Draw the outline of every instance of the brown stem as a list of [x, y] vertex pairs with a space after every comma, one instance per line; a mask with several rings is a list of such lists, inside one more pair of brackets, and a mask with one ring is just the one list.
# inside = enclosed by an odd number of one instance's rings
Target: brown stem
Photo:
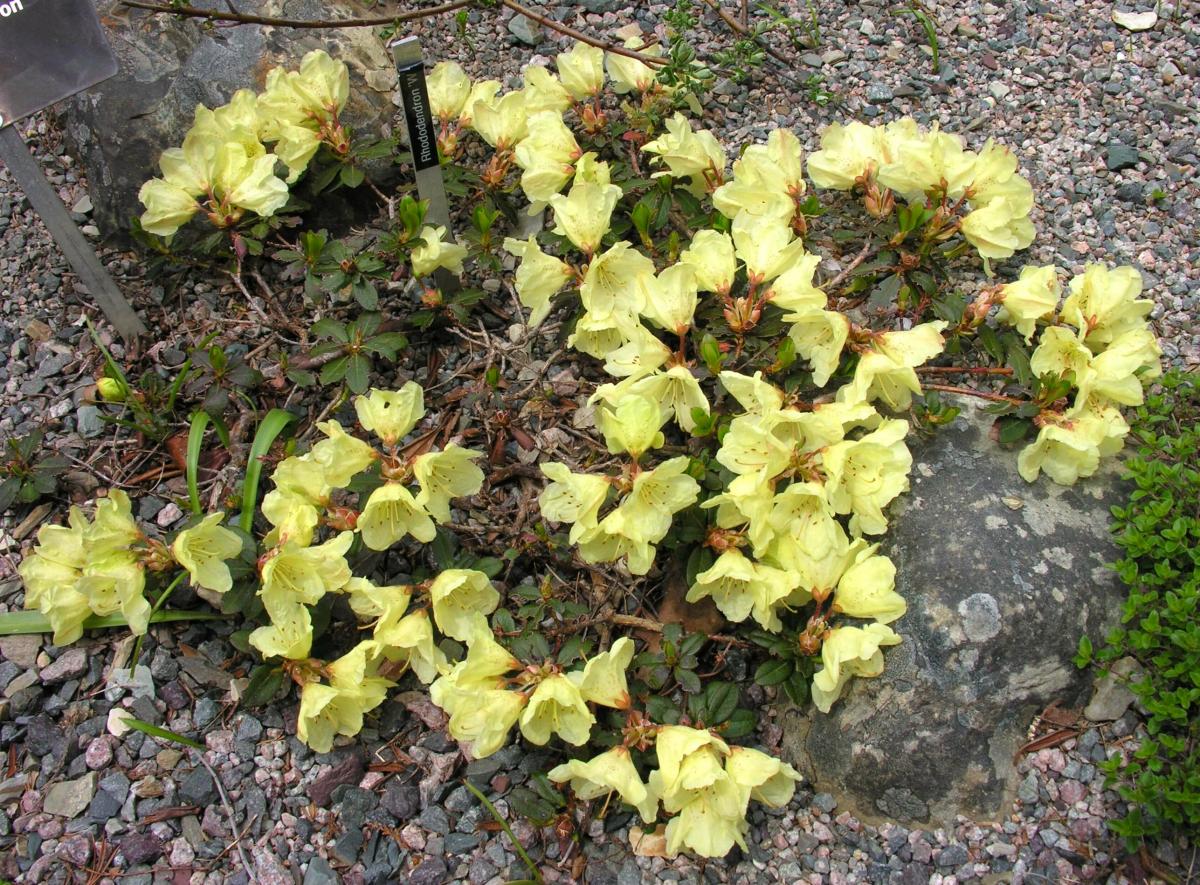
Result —
[[936, 384], [922, 384], [922, 390], [935, 390], [943, 392], [972, 396], [992, 401], [1009, 403], [1017, 405], [1023, 405], [1030, 401], [1018, 398], [976, 390], [969, 388], [950, 385]]
[[514, 0], [499, 0], [502, 5], [527, 18], [563, 35], [613, 53], [635, 59], [653, 67], [667, 65], [667, 59], [643, 54], [614, 43], [597, 39], [569, 26], [565, 25], [522, 5]]
[[829, 290], [837, 288], [856, 268], [864, 262], [870, 253], [871, 241], [868, 239], [861, 250], [849, 265], [840, 272], [831, 280], [820, 287], [824, 289]]
[[425, 9], [399, 13], [393, 16], [334, 20], [308, 20], [280, 18], [201, 9], [190, 6], [175, 7], [150, 3], [143, 0], [121, 0], [122, 4], [128, 7], [143, 9], [158, 13], [240, 24], [254, 24], [301, 29], [318, 29], [385, 26], [395, 23], [414, 20], [455, 11], [473, 4], [475, 0], [456, 0]]
[[929, 374], [966, 374], [1011, 376], [1014, 369], [1007, 367], [961, 367], [949, 366], [945, 367], [933, 366], [924, 366], [915, 368], [918, 373]]
[[[662, 633], [665, 625], [657, 621], [641, 617], [614, 613], [608, 616], [607, 620], [616, 625], [631, 627], [648, 630], [652, 632]], [[751, 644], [746, 641], [729, 635], [713, 633], [709, 635], [709, 639], [720, 642], [726, 642], [742, 646]]]

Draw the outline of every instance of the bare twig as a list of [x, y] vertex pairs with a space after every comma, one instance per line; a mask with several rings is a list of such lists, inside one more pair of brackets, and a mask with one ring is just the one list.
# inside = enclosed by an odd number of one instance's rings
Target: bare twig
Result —
[[224, 786], [217, 773], [203, 756], [203, 751], [195, 751], [194, 755], [206, 769], [212, 778], [221, 799], [230, 822], [231, 834], [235, 839], [235, 844], [244, 869], [251, 883], [257, 883], [258, 879], [246, 853], [237, 828], [237, 817]]
[[450, 12], [472, 5], [475, 0], [455, 0], [429, 8], [400, 13], [392, 16], [334, 20], [312, 20], [290, 19], [202, 9], [190, 6], [175, 7], [146, 2], [142, 0], [121, 0], [122, 4], [128, 7], [148, 10], [153, 12], [216, 21], [232, 22], [236, 24], [253, 24], [300, 29], [323, 29], [384, 26], [401, 22], [414, 20]]
[[1014, 370], [1009, 367], [968, 367], [946, 366], [923, 366], [915, 368], [917, 373], [926, 374], [967, 374], [1013, 376]]
[[668, 59], [643, 54], [618, 44], [591, 37], [585, 33], [532, 10], [513, 0], [499, 0], [502, 5], [527, 18], [563, 35], [613, 53], [635, 59], [652, 67], [663, 66], [668, 63]]
[[1003, 402], [1018, 405], [1025, 405], [1028, 401], [1019, 398], [977, 390], [970, 388], [939, 384], [922, 384], [922, 390], [933, 390], [970, 396], [997, 402]]
[[831, 280], [826, 283], [822, 284], [821, 288], [831, 290], [842, 284], [856, 268], [865, 261], [870, 252], [871, 242], [869, 238], [861, 250], [851, 263], [840, 272]]

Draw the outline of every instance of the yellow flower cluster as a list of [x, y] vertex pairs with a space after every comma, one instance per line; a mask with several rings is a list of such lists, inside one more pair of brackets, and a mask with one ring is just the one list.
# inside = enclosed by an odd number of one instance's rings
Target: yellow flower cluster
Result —
[[[205, 211], [213, 225], [224, 228], [237, 223], [247, 211], [270, 217], [288, 201], [288, 184], [296, 182], [323, 141], [343, 155], [350, 147], [337, 117], [348, 99], [348, 72], [344, 63], [335, 61], [320, 49], [305, 55], [298, 72], [276, 68], [268, 73], [265, 92], [257, 96], [249, 90], [238, 90], [229, 103], [215, 109], [197, 106], [193, 125], [179, 148], [167, 149], [159, 159], [162, 176], [145, 182], [138, 196], [146, 208], [140, 223], [147, 232], [170, 237], [198, 212]], [[287, 168], [286, 180], [275, 173], [279, 161]], [[264, 144], [273, 144], [273, 151], [268, 153]]]
[[[345, 556], [357, 532], [368, 549], [384, 550], [409, 535], [426, 544], [435, 538], [436, 525], [450, 520], [449, 503], [453, 498], [476, 493], [482, 484], [483, 472], [473, 463], [481, 454], [450, 443], [444, 451], [426, 452], [408, 460], [397, 448], [424, 415], [423, 390], [413, 381], [394, 392], [373, 389], [353, 402], [361, 425], [381, 439], [388, 452], [382, 454], [366, 442], [350, 435], [334, 420], [317, 425], [325, 437], [303, 455], [286, 458], [273, 471], [274, 489], [263, 498], [263, 514], [274, 527], [264, 540], [270, 551], [261, 559], [259, 593], [272, 624], [253, 631], [249, 641], [265, 655], [296, 659], [308, 657], [313, 631], [309, 609], [328, 593], [354, 592], [352, 574]], [[370, 493], [360, 513], [339, 514], [333, 493], [378, 461], [385, 481]], [[410, 639], [402, 646], [424, 660], [435, 660], [431, 635], [415, 620], [396, 628]], [[407, 596], [398, 610], [396, 605], [371, 614], [395, 625], [401, 623]], [[321, 544], [313, 544], [317, 529], [323, 522], [343, 529]], [[449, 635], [455, 635], [455, 617], [438, 617], [439, 626]], [[419, 490], [415, 496], [404, 484], [415, 477]], [[435, 618], [440, 610], [435, 596]]]
[[40, 610], [49, 620], [54, 632], [53, 642], [61, 647], [81, 638], [85, 619], [92, 615], [109, 615], [119, 612], [127, 621], [133, 634], [146, 633], [152, 608], [144, 596], [145, 568], [142, 555], [133, 547], [145, 538], [132, 517], [129, 497], [123, 492], [114, 488], [97, 504], [94, 520], [90, 522], [78, 507], [71, 507], [67, 526], [44, 525], [39, 531], [35, 551], [23, 560], [18, 570], [25, 587], [25, 608]]
[[[1146, 320], [1153, 302], [1138, 298], [1142, 289], [1141, 275], [1132, 267], [1107, 268], [1095, 263], [1070, 281], [1069, 293], [1058, 316], [1062, 324], [1045, 327], [1030, 360], [1031, 371], [1040, 377], [1069, 381], [1075, 392], [1073, 404], [1063, 412], [1047, 408], [1035, 419], [1040, 428], [1036, 441], [1019, 453], [1018, 470], [1027, 481], [1033, 481], [1043, 471], [1058, 483], [1068, 485], [1097, 471], [1100, 458], [1117, 453], [1129, 429], [1119, 407], [1140, 405], [1144, 400], [1143, 384], [1161, 375], [1161, 349]], [[1030, 336], [1035, 321], [1053, 313], [1057, 305], [1058, 287], [1053, 268], [1025, 268], [1018, 281], [1002, 289], [1004, 320], [1013, 322]]]
[[965, 149], [961, 137], [938, 130], [922, 131], [912, 118], [903, 118], [879, 127], [856, 122], [829, 125], [821, 134], [821, 149], [808, 158], [808, 174], [817, 186], [846, 191], [863, 182], [876, 182], [910, 201], [921, 201], [930, 196], [968, 202], [971, 210], [962, 220], [961, 233], [985, 259], [1006, 258], [1031, 244], [1035, 232], [1028, 216], [1034, 203], [1031, 185], [1017, 173], [1016, 158], [1009, 150], [989, 140], [978, 153]]

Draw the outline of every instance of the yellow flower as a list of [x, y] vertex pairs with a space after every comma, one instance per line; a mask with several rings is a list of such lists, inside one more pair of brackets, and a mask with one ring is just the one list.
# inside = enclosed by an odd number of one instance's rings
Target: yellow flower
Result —
[[773, 281], [767, 295], [773, 304], [786, 311], [802, 314], [822, 310], [826, 307], [827, 297], [823, 290], [816, 287], [813, 283], [815, 272], [820, 262], [819, 256], [803, 253], [790, 268]]
[[529, 65], [524, 69], [523, 76], [527, 111], [531, 116], [543, 111], [554, 111], [558, 116], [572, 105], [572, 96], [560, 80], [541, 65]]
[[698, 302], [698, 284], [694, 268], [683, 262], [666, 267], [657, 277], [645, 276], [640, 281], [647, 293], [640, 313], [660, 328], [672, 334], [683, 335], [692, 325]]
[[937, 125], [929, 132], [922, 132], [909, 117], [885, 128], [884, 136], [890, 161], [878, 169], [878, 183], [897, 192], [910, 202], [921, 200], [929, 193], [939, 188], [943, 181], [946, 185], [946, 195], [951, 199], [956, 199], [964, 194], [975, 176], [976, 156], [964, 150], [961, 138], [938, 130]]
[[569, 265], [557, 258], [546, 254], [538, 244], [535, 237], [531, 236], [527, 241], [506, 238], [503, 245], [505, 250], [521, 259], [515, 275], [514, 286], [521, 304], [530, 309], [529, 326], [535, 326], [541, 323], [551, 310], [551, 298], [560, 291], [572, 277], [572, 271]]
[[432, 114], [444, 123], [457, 119], [471, 91], [470, 79], [460, 65], [452, 61], [441, 61], [434, 66], [427, 79], [427, 86]]
[[1001, 307], [996, 319], [1014, 326], [1029, 343], [1036, 329], [1036, 322], [1052, 315], [1059, 302], [1060, 288], [1054, 265], [1041, 266], [1023, 266], [1017, 281], [1006, 284], [1001, 288]]
[[316, 425], [326, 438], [314, 444], [311, 450], [311, 457], [323, 470], [325, 482], [332, 488], [345, 488], [356, 475], [369, 467], [379, 457], [374, 448], [364, 441], [347, 434], [339, 422], [330, 420]]
[[732, 235], [736, 255], [744, 262], [751, 281], [759, 283], [772, 280], [791, 268], [806, 256], [802, 241], [794, 237], [790, 227], [776, 219], [742, 214], [733, 222]]
[[344, 556], [353, 540], [353, 532], [342, 532], [317, 547], [302, 547], [291, 541], [284, 542], [262, 566], [259, 594], [272, 621], [276, 620], [277, 613], [290, 617], [289, 608], [298, 605], [315, 605], [325, 594], [339, 591], [352, 576]]
[[1074, 376], [1076, 386], [1081, 387], [1091, 382], [1091, 373], [1092, 351], [1084, 344], [1082, 334], [1073, 333], [1070, 329], [1060, 326], [1052, 326], [1043, 331], [1038, 346], [1033, 352], [1030, 358], [1030, 367], [1033, 374], [1040, 377], [1044, 375], [1062, 378], [1070, 374]]
[[557, 735], [570, 744], [580, 746], [588, 741], [595, 718], [588, 708], [578, 687], [566, 675], [558, 674], [542, 679], [531, 694], [519, 722], [521, 732], [531, 743], [541, 746], [546, 744], [552, 735]]
[[226, 560], [237, 557], [242, 551], [242, 540], [237, 534], [221, 525], [225, 513], [217, 512], [204, 517], [198, 525], [180, 532], [172, 544], [172, 552], [177, 562], [187, 570], [194, 585], [219, 593], [228, 592], [232, 586], [232, 578]]
[[823, 469], [827, 477], [826, 489], [830, 503], [838, 514], [852, 514], [849, 527], [853, 533], [880, 534], [887, 530], [887, 521], [882, 509], [909, 486], [908, 473], [913, 459], [904, 441], [909, 426], [905, 420], [883, 420], [877, 429], [857, 440], [849, 440], [833, 444], [823, 451]]
[[422, 543], [431, 543], [436, 536], [436, 528], [428, 513], [405, 487], [397, 483], [386, 483], [371, 493], [366, 505], [358, 517], [357, 526], [365, 545], [372, 550], [385, 550], [409, 534]]
[[731, 621], [740, 623], [752, 614], [756, 622], [766, 630], [776, 632], [783, 627], [776, 611], [777, 606], [790, 595], [798, 582], [795, 576], [785, 571], [750, 561], [738, 549], [730, 549], [723, 552], [710, 568], [698, 574], [686, 597], [687, 602], [696, 602], [705, 597], [712, 598], [718, 609]]
[[381, 649], [377, 642], [365, 641], [328, 666], [331, 684], [325, 685], [319, 682], [309, 682], [303, 687], [297, 723], [297, 737], [318, 753], [330, 752], [335, 734], [353, 736], [361, 732], [364, 714], [382, 703], [392, 682], [376, 675]]
[[971, 187], [971, 200], [973, 204], [983, 205], [997, 198], [1004, 197], [1010, 199], [1020, 212], [1028, 212], [1033, 204], [1032, 188], [1028, 181], [1016, 173], [1018, 160], [1009, 149], [989, 139], [976, 158]]
[[463, 105], [458, 117], [458, 125], [465, 127], [472, 127], [474, 123], [476, 105], [488, 105], [492, 104], [501, 86], [500, 82], [495, 80], [485, 80], [473, 83], [471, 89]]
[[1128, 330], [1112, 340], [1106, 348], [1091, 361], [1091, 373], [1086, 382], [1078, 385], [1084, 394], [1108, 399], [1123, 405], [1140, 405], [1144, 400], [1143, 384], [1161, 375], [1161, 348], [1153, 333], [1147, 328]]
[[359, 618], [366, 619], [380, 618], [388, 611], [397, 610], [397, 617], [404, 614], [410, 600], [412, 589], [410, 585], [389, 585], [379, 586], [365, 578], [353, 577], [340, 588], [341, 592], [347, 594], [350, 607]]
[[581, 303], [594, 319], [618, 318], [622, 324], [632, 325], [632, 318], [645, 308], [646, 288], [641, 284], [645, 281], [653, 283], [655, 270], [653, 262], [649, 258], [632, 248], [628, 242], [620, 241], [590, 261], [580, 289]]
[[944, 341], [940, 333], [948, 325], [944, 320], [920, 324], [908, 330], [881, 333], [871, 344], [870, 348], [860, 356], [853, 381], [839, 390], [837, 396], [839, 401], [852, 403], [879, 400], [895, 411], [904, 411], [910, 408], [912, 393], [920, 393], [921, 386], [914, 369], [943, 351]]
[[132, 517], [130, 500], [127, 494], [119, 489], [110, 489], [105, 498], [98, 500], [93, 521], [84, 531], [84, 542], [87, 548], [87, 555], [89, 562], [96, 552], [105, 553], [111, 551], [127, 551], [131, 545], [142, 539], [143, 534]]
[[348, 69], [343, 62], [332, 60], [325, 51], [315, 50], [305, 56], [298, 71], [286, 71], [278, 67], [268, 73], [264, 92], [258, 98], [258, 112], [263, 140], [276, 143], [275, 153], [289, 168], [289, 184], [300, 176], [319, 147], [325, 130], [334, 123], [347, 102], [349, 94]]
[[573, 759], [550, 770], [546, 775], [550, 780], [559, 783], [570, 782], [571, 789], [579, 799], [591, 800], [617, 792], [623, 802], [636, 808], [645, 824], [653, 822], [657, 814], [658, 797], [649, 791], [639, 776], [626, 747], [618, 745], [588, 761]]
[[483, 484], [484, 473], [472, 462], [482, 456], [480, 452], [465, 449], [451, 442], [443, 451], [423, 453], [413, 461], [413, 473], [421, 489], [416, 498], [416, 503], [427, 510], [439, 524], [450, 521], [449, 503], [451, 499], [477, 493]]
[[680, 456], [663, 462], [653, 469], [640, 471], [634, 479], [632, 488], [617, 508], [625, 520], [624, 532], [628, 537], [654, 544], [663, 539], [669, 531], [673, 515], [693, 505], [699, 496], [700, 486], [686, 471], [691, 460], [686, 456]]
[[723, 438], [716, 456], [717, 461], [728, 470], [739, 475], [753, 475], [760, 480], [770, 480], [782, 472], [792, 460], [793, 447], [773, 433], [775, 422], [766, 416], [747, 414], [734, 418]]
[[606, 384], [598, 388], [592, 399], [613, 402], [628, 394], [645, 396], [658, 403], [667, 418], [673, 416], [677, 424], [683, 429], [690, 432], [696, 425], [691, 412], [695, 407], [708, 414], [709, 404], [696, 378], [686, 366], [676, 365], [664, 371], [660, 369], [640, 375], [631, 376], [616, 384]]
[[428, 588], [435, 622], [442, 633], [460, 641], [466, 641], [475, 634], [478, 621], [486, 627], [486, 616], [496, 609], [500, 598], [486, 574], [475, 570], [463, 569], [448, 569], [441, 572]]
[[483, 758], [503, 746], [512, 727], [520, 716], [528, 700], [524, 694], [504, 689], [506, 674], [521, 667], [520, 663], [496, 642], [486, 622], [476, 621], [468, 641], [468, 653], [466, 659], [456, 664], [449, 673], [438, 678], [430, 687], [431, 700], [450, 714], [449, 731], [457, 740], [472, 743], [472, 753], [475, 758]]
[[248, 640], [265, 658], [278, 657], [293, 660], [300, 660], [308, 657], [311, 650], [312, 636], [311, 614], [304, 605], [296, 603], [278, 606], [270, 613], [271, 621], [270, 625], [257, 628], [250, 635]]
[[561, 53], [556, 57], [556, 63], [563, 86], [577, 102], [598, 94], [604, 86], [604, 50], [581, 42], [576, 42], [569, 52]]
[[605, 359], [616, 350], [639, 336], [641, 327], [636, 314], [619, 312], [613, 312], [604, 317], [586, 310], [576, 321], [574, 332], [568, 337], [568, 346], [599, 359]]
[[457, 740], [471, 744], [471, 757], [475, 759], [486, 758], [503, 747], [513, 726], [520, 718], [528, 703], [526, 696], [517, 692], [497, 689], [472, 692], [468, 703], [461, 705], [451, 714], [448, 729], [451, 735]]
[[961, 228], [963, 236], [974, 246], [981, 256], [988, 259], [1000, 259], [1009, 257], [1019, 250], [1028, 247], [1034, 238], [1034, 228], [1028, 217], [1028, 209], [1022, 210], [1014, 200], [1008, 197], [999, 197], [973, 210], [963, 218]]
[[634, 394], [623, 395], [615, 404], [604, 403], [598, 406], [595, 413], [597, 425], [604, 435], [610, 454], [629, 453], [636, 462], [645, 452], [663, 445], [664, 437], [660, 429], [666, 419], [657, 403], [647, 397]]
[[749, 415], [761, 416], [776, 412], [783, 407], [783, 394], [778, 388], [763, 379], [762, 371], [756, 371], [752, 377], [729, 370], [723, 370], [718, 377], [722, 386]]
[[864, 677], [874, 677], [882, 673], [884, 665], [881, 647], [898, 644], [901, 640], [890, 628], [882, 624], [874, 623], [862, 628], [842, 626], [833, 629], [822, 645], [821, 656], [823, 668], [814, 675], [812, 686], [813, 702], [821, 712], [828, 713], [850, 679], [855, 676]]
[[574, 163], [582, 154], [571, 130], [564, 124], [560, 113], [549, 110], [531, 114], [528, 124], [528, 134], [516, 145], [515, 158], [518, 165], [524, 172], [521, 179], [521, 187], [535, 207], [543, 207], [554, 194], [558, 194], [574, 174]]
[[807, 164], [808, 175], [818, 187], [850, 191], [859, 177], [879, 168], [884, 159], [883, 130], [858, 122], [852, 122], [845, 125], [834, 123], [825, 128], [820, 135], [821, 150], [810, 155]]
[[428, 685], [449, 669], [445, 654], [435, 645], [432, 627], [426, 608], [406, 614], [398, 603], [387, 608], [377, 622], [372, 637], [384, 647], [384, 654], [389, 660], [406, 662], [421, 682]]
[[317, 461], [312, 451], [304, 455], [287, 457], [275, 467], [271, 478], [276, 487], [263, 498], [262, 513], [274, 527], [264, 540], [266, 546], [273, 547], [289, 539], [300, 546], [308, 546], [311, 542], [323, 509], [328, 505], [332, 487], [327, 478], [325, 465]]
[[652, 543], [644, 539], [641, 526], [636, 525], [632, 514], [618, 508], [607, 515], [596, 528], [581, 535], [578, 548], [581, 557], [586, 563], [614, 562], [624, 558], [629, 572], [634, 575], [645, 575], [653, 563], [656, 551]]
[[640, 324], [633, 328], [633, 334], [630, 340], [607, 353], [604, 365], [604, 371], [611, 376], [620, 378], [641, 377], [652, 373], [663, 365], [670, 358], [672, 351], [648, 330]]
[[511, 149], [526, 136], [529, 113], [526, 103], [526, 94], [521, 91], [513, 91], [490, 101], [477, 101], [473, 109], [473, 119], [472, 126], [489, 145], [498, 150]]
[[572, 473], [565, 464], [551, 462], [541, 464], [540, 469], [552, 482], [543, 490], [538, 499], [540, 512], [545, 519], [572, 525], [569, 537], [570, 544], [577, 543], [583, 534], [596, 528], [599, 511], [612, 487], [606, 476]]
[[593, 183], [581, 180], [577, 177], [568, 194], [553, 194], [548, 201], [555, 214], [555, 233], [565, 236], [578, 248], [590, 257], [600, 245], [601, 239], [608, 230], [612, 213], [622, 194], [621, 188], [617, 185]]
[[585, 701], [626, 711], [631, 705], [625, 673], [634, 656], [634, 642], [627, 637], [619, 637], [608, 650], [596, 655], [587, 661], [583, 670], [573, 672], [567, 675], [577, 686]]
[[855, 618], [872, 619], [885, 624], [893, 622], [906, 612], [906, 602], [894, 589], [896, 568], [889, 558], [877, 554], [878, 544], [868, 545], [860, 539], [850, 546], [855, 558], [841, 576], [834, 598], [833, 611], [838, 611]]
[[748, 791], [751, 798], [773, 808], [780, 808], [788, 804], [793, 796], [796, 783], [802, 779], [793, 767], [763, 752], [748, 747], [732, 746], [725, 762], [725, 769], [737, 785]]
[[1043, 424], [1035, 441], [1021, 451], [1018, 457], [1018, 472], [1028, 482], [1033, 482], [1042, 471], [1061, 485], [1073, 485], [1079, 478], [1090, 476], [1097, 470], [1100, 458], [1120, 450], [1123, 439], [1129, 428], [1117, 408], [1081, 392], [1074, 407], [1065, 414], [1042, 413]]
[[1082, 275], [1075, 276], [1069, 283], [1070, 293], [1063, 304], [1062, 319], [1082, 331], [1088, 344], [1094, 346], [1107, 344], [1124, 332], [1145, 327], [1145, 320], [1154, 305], [1152, 301], [1138, 298], [1143, 286], [1140, 274], [1133, 267], [1121, 266], [1112, 269], [1100, 264], [1089, 264]]
[[[645, 93], [655, 85], [656, 74], [654, 69], [638, 59], [609, 51], [605, 55], [605, 67], [616, 94], [625, 94], [630, 92]], [[640, 27], [635, 22], [618, 30], [616, 35], [623, 39], [625, 48], [636, 49], [646, 43]], [[661, 55], [661, 47], [656, 45], [642, 48], [640, 54], [653, 57]]]
[[704, 130], [697, 132], [692, 130], [690, 122], [681, 113], [677, 113], [664, 123], [668, 132], [643, 146], [642, 151], [656, 155], [656, 162], [667, 167], [671, 175], [678, 177], [708, 174], [716, 179], [723, 175], [726, 163], [726, 158], [723, 150], [710, 132]]
[[354, 403], [358, 419], [363, 428], [378, 435], [388, 447], [393, 446], [412, 430], [425, 413], [423, 401], [423, 389], [415, 382], [409, 381], [398, 391], [389, 392], [374, 388], [366, 395], [356, 397]]
[[811, 364], [814, 385], [824, 387], [840, 363], [841, 355], [850, 332], [850, 323], [848, 318], [840, 312], [820, 309], [804, 311], [783, 317], [791, 326], [788, 335], [795, 345], [797, 353]]
[[697, 232], [690, 245], [680, 256], [679, 261], [695, 268], [698, 287], [700, 291], [728, 294], [736, 271], [736, 262], [733, 242], [728, 234], [710, 229], [703, 229]]
[[468, 249], [453, 242], [445, 242], [446, 228], [441, 226], [432, 226], [426, 225], [420, 233], [421, 245], [411, 250], [410, 258], [414, 276], [425, 276], [440, 268], [444, 268], [455, 274], [461, 274], [463, 269], [463, 260], [468, 256]]
[[98, 615], [108, 615], [119, 611], [127, 621], [132, 633], [142, 636], [148, 627], [151, 606], [144, 596], [145, 568], [135, 555], [127, 551], [110, 550], [89, 553], [89, 560], [75, 586], [77, 590], [85, 596], [92, 612]]

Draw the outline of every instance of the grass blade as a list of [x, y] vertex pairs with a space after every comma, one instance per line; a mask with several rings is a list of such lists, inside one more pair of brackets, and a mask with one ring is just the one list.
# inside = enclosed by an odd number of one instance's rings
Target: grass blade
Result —
[[[18, 611], [0, 613], [0, 636], [52, 633], [53, 629], [48, 618], [39, 611]], [[161, 623], [223, 619], [230, 617], [219, 612], [196, 610], [163, 610], [154, 613], [150, 618], [150, 623]], [[90, 616], [84, 623], [84, 629], [98, 629], [129, 626], [127, 620], [117, 612], [111, 615], [99, 616]]]
[[483, 793], [468, 780], [464, 778], [463, 783], [467, 788], [484, 806], [509, 837], [516, 851], [530, 872], [534, 882], [538, 885], [542, 885], [544, 880], [538, 868], [529, 856], [515, 835], [508, 823]]
[[250, 449], [245, 475], [240, 523], [242, 530], [248, 534], [252, 531], [254, 514], [257, 506], [258, 494], [258, 485], [262, 467], [262, 459], [269, 451], [276, 438], [288, 425], [297, 420], [297, 416], [281, 409], [276, 408], [267, 413], [257, 431]]
[[142, 732], [150, 736], [177, 743], [198, 750], [205, 750], [205, 745], [175, 732], [127, 715], [120, 718], [122, 723], [134, 729]]
[[199, 460], [201, 453], [204, 433], [211, 417], [204, 411], [197, 411], [192, 416], [187, 443], [186, 456], [186, 479], [191, 509], [196, 516], [202, 515], [202, 508], [199, 496], [198, 483]]

